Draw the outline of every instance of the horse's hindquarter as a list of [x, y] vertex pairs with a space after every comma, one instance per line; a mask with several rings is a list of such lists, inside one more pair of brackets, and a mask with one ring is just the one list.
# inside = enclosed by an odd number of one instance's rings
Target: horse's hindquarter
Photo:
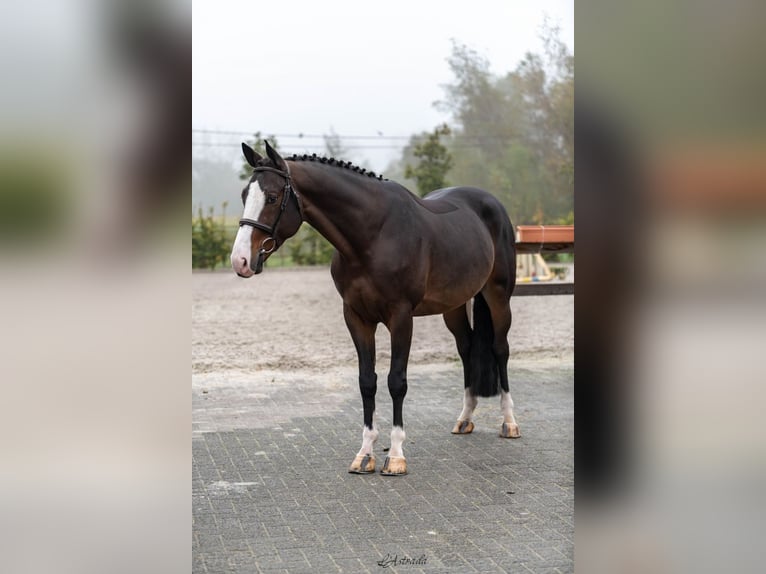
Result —
[[423, 203], [437, 201], [453, 204], [457, 208], [448, 212], [432, 212], [427, 215], [429, 267], [425, 293], [422, 301], [415, 310], [416, 315], [442, 313], [463, 304], [482, 288], [493, 270], [495, 257], [495, 243], [490, 227], [484, 217], [486, 192], [471, 188], [449, 188], [432, 193]]

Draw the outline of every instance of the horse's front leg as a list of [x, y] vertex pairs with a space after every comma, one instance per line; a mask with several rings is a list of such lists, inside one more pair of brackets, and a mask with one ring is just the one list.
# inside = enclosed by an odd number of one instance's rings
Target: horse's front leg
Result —
[[407, 367], [411, 344], [413, 323], [411, 312], [409, 310], [393, 316], [388, 325], [391, 335], [391, 367], [388, 379], [388, 385], [393, 403], [393, 427], [391, 433], [391, 445], [389, 453], [380, 474], [387, 475], [402, 475], [407, 474], [407, 466], [402, 446], [406, 436], [403, 426], [403, 402], [407, 392]]
[[359, 367], [359, 382], [363, 405], [363, 416], [364, 424], [363, 429], [362, 446], [349, 468], [349, 473], [366, 474], [375, 472], [376, 464], [373, 448], [378, 436], [378, 429], [374, 426], [375, 400], [377, 377], [375, 371], [375, 333], [377, 325], [365, 321], [347, 305], [344, 305], [344, 317], [357, 351]]

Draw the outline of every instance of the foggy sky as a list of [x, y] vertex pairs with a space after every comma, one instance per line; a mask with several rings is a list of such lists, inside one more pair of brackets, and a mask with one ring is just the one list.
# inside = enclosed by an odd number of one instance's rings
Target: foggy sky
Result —
[[[493, 73], [500, 74], [513, 70], [526, 51], [541, 51], [539, 32], [545, 15], [561, 28], [562, 39], [573, 48], [573, 0], [520, 1], [422, 2], [395, 0], [382, 3], [295, 0], [287, 3], [229, 0], [217, 2], [193, 1], [193, 128], [281, 134], [324, 134], [332, 129], [340, 135], [408, 136], [449, 120], [448, 115], [435, 109], [433, 103], [444, 98], [443, 85], [453, 80], [447, 63], [453, 40], [470, 47], [489, 59]], [[407, 140], [345, 140], [354, 161], [368, 160], [374, 169], [382, 170]], [[237, 143], [243, 136], [193, 134], [193, 141], [228, 145], [203, 148], [239, 158]], [[301, 151], [293, 146], [321, 146], [321, 140], [278, 138], [285, 151]], [[379, 146], [383, 149], [353, 149], [357, 145]]]

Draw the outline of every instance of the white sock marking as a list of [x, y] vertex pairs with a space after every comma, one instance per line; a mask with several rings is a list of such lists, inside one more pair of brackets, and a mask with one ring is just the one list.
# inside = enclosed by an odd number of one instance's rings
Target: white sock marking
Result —
[[403, 428], [398, 426], [394, 426], [391, 432], [391, 445], [389, 453], [389, 456], [396, 457], [404, 457], [402, 446], [403, 443], [406, 438], [405, 432]]
[[501, 392], [501, 407], [505, 423], [511, 423], [516, 424], [515, 418], [513, 413], [513, 409], [514, 405], [512, 398], [509, 392]]
[[464, 398], [463, 409], [460, 414], [458, 418], [459, 421], [471, 421], [474, 410], [478, 403], [478, 399], [471, 393], [469, 388], [465, 388], [464, 394]]
[[373, 447], [379, 436], [379, 432], [373, 414], [373, 426], [372, 431], [365, 426], [363, 429], [363, 437], [362, 446], [357, 455], [373, 455]]

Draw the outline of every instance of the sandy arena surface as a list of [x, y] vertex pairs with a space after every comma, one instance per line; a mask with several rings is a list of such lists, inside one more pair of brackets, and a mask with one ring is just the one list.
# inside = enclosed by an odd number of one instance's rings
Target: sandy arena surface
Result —
[[[304, 268], [300, 269], [266, 269], [262, 275], [248, 279], [239, 278], [231, 272], [196, 272], [192, 274], [192, 365], [194, 374], [228, 371], [297, 370], [321, 373], [332, 369], [356, 367], [356, 354], [342, 316], [342, 301], [333, 284], [328, 268]], [[573, 296], [549, 296], [545, 297], [519, 297], [511, 300], [513, 323], [509, 336], [512, 366], [514, 360], [572, 360], [574, 348]], [[441, 315], [415, 318], [410, 366], [458, 361], [454, 340], [444, 324]], [[390, 353], [389, 334], [382, 324], [377, 330], [377, 357], [379, 374], [386, 369]]]

